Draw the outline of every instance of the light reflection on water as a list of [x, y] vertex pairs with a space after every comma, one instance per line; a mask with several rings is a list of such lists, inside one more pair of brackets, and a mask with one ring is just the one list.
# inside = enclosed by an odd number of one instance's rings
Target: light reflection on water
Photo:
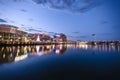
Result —
[[70, 44], [72, 45], [67, 45], [68, 48], [79, 48], [89, 50], [89, 49], [93, 50], [104, 51], [110, 52], [111, 51], [116, 51], [120, 52], [120, 46], [117, 46], [113, 45], [115, 46], [111, 45], [90, 45], [84, 44], [78, 45], [74, 45]]
[[[48, 45], [20, 46], [5, 46], [0, 47], [0, 80], [25, 80], [47, 80], [45, 79], [54, 80], [82, 80], [96, 80], [101, 79], [101, 80], [105, 79], [109, 80], [109, 78], [113, 80], [119, 79], [120, 80], [120, 78], [118, 74], [120, 74], [120, 50], [120, 46], [96, 45], [89, 45], [85, 44], [77, 45], [69, 44], [67, 45]], [[8, 72], [9, 70], [9, 74]]]
[[9, 62], [22, 60], [28, 57], [28, 55], [34, 55], [41, 56], [45, 54], [49, 53], [53, 51], [57, 54], [61, 54], [65, 52], [67, 48], [67, 46], [65, 45], [37, 45], [35, 46], [11, 46], [13, 47], [9, 46], [6, 46], [0, 47], [0, 63], [5, 63]]
[[62, 54], [66, 52], [67, 48], [70, 49], [78, 48], [79, 49], [83, 49], [87, 51], [92, 50], [94, 54], [97, 50], [99, 52], [103, 51], [101, 52], [118, 52], [119, 54], [120, 50], [120, 46], [116, 46], [104, 45], [89, 45], [85, 44], [77, 45], [70, 44], [66, 45], [67, 44], [63, 45], [62, 44], [60, 45], [44, 45], [28, 46], [11, 46], [13, 47], [9, 46], [4, 46], [0, 47], [0, 63], [5, 63], [14, 61], [18, 61], [23, 60], [29, 56], [27, 55], [34, 55], [41, 56], [45, 54], [47, 54], [51, 52], [53, 52], [57, 54]]

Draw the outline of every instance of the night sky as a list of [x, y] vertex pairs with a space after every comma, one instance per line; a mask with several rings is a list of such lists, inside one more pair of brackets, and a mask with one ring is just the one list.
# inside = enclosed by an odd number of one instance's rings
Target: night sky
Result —
[[[120, 0], [0, 0], [0, 24], [7, 24], [14, 25], [29, 32], [35, 32], [46, 33], [50, 35], [52, 35], [58, 33], [63, 33], [67, 35], [68, 39], [73, 40], [95, 40], [93, 39], [100, 40], [120, 40]], [[94, 33], [94, 37], [93, 35]]]

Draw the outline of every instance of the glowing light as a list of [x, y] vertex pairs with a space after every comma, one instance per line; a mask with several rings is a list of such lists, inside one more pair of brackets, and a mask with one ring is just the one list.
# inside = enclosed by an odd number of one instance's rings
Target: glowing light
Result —
[[3, 58], [5, 58], [5, 56], [7, 55], [3, 54]]
[[58, 54], [60, 53], [60, 50], [58, 50], [54, 51]]
[[40, 38], [38, 34], [37, 41], [40, 41]]
[[42, 56], [42, 52], [38, 52], [38, 54], [37, 52], [38, 56]]
[[59, 48], [60, 48], [61, 51], [62, 49], [62, 45], [61, 44]]
[[28, 55], [26, 54], [24, 55], [23, 55], [15, 57], [15, 62], [22, 60], [26, 58], [27, 58]]
[[47, 45], [46, 48], [49, 49], [50, 47], [50, 45]]
[[27, 53], [27, 47], [25, 45], [24, 49], [24, 53]]
[[40, 47], [41, 46], [36, 46], [37, 54], [39, 56], [43, 55], [41, 54], [43, 53], [39, 51]]
[[88, 47], [88, 45], [79, 45], [79, 48], [87, 49]]
[[12, 53], [11, 52], [10, 57], [12, 57]]
[[36, 46], [37, 54], [39, 51], [40, 46]]

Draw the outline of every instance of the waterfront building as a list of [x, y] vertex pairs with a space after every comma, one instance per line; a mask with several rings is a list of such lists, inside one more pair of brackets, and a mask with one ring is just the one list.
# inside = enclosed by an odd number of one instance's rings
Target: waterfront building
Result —
[[65, 34], [61, 33], [62, 34], [58, 34], [54, 35], [53, 41], [58, 42], [66, 42], [67, 40], [67, 38]]
[[39, 41], [43, 42], [50, 42], [51, 41], [51, 37], [49, 35], [40, 33], [35, 33], [31, 36], [32, 40], [37, 41], [38, 41], [37, 39], [39, 38]]
[[13, 42], [26, 42], [27, 40], [28, 35], [27, 32], [24, 31], [15, 26], [4, 24], [0, 24], [0, 42], [4, 42], [8, 43]]
[[16, 35], [18, 27], [10, 25], [2, 24], [0, 24], [0, 41], [5, 41], [10, 40], [11, 41], [15, 40], [17, 35]]
[[[0, 24], [0, 43], [7, 44], [23, 44], [32, 43], [36, 42], [34, 43], [39, 42], [37, 43], [42, 42], [66, 42], [67, 40], [67, 39], [66, 35], [61, 33], [62, 34], [59, 34], [51, 36], [47, 34], [43, 33], [29, 33], [15, 26], [10, 25], [6, 24]], [[39, 41], [38, 39], [39, 37]]]

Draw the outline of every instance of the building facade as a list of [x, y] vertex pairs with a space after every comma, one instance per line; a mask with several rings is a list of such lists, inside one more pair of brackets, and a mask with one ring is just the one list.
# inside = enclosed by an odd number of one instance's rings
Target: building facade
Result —
[[[10, 25], [4, 24], [0, 24], [0, 42], [7, 43], [5, 42], [9, 43], [13, 42], [11, 43], [16, 42], [14, 43], [18, 42], [16, 43], [27, 42], [53, 42], [51, 41], [56, 42], [66, 42], [67, 40], [67, 39], [66, 35], [61, 33], [62, 34], [58, 34], [51, 37], [50, 35], [43, 33], [29, 33], [18, 28], [18, 27]], [[38, 39], [39, 37], [39, 41]]]
[[65, 34], [61, 33], [62, 34], [58, 34], [54, 35], [53, 41], [58, 42], [66, 42], [67, 40], [67, 38]]
[[14, 42], [12, 41], [16, 42], [14, 41], [18, 42], [22, 41], [23, 42], [28, 41], [26, 39], [28, 35], [26, 34], [28, 33], [19, 29], [18, 28], [18, 27], [10, 25], [4, 24], [0, 24], [0, 42]]
[[4, 24], [0, 24], [0, 41], [14, 40], [15, 40], [18, 27], [13, 26]]

